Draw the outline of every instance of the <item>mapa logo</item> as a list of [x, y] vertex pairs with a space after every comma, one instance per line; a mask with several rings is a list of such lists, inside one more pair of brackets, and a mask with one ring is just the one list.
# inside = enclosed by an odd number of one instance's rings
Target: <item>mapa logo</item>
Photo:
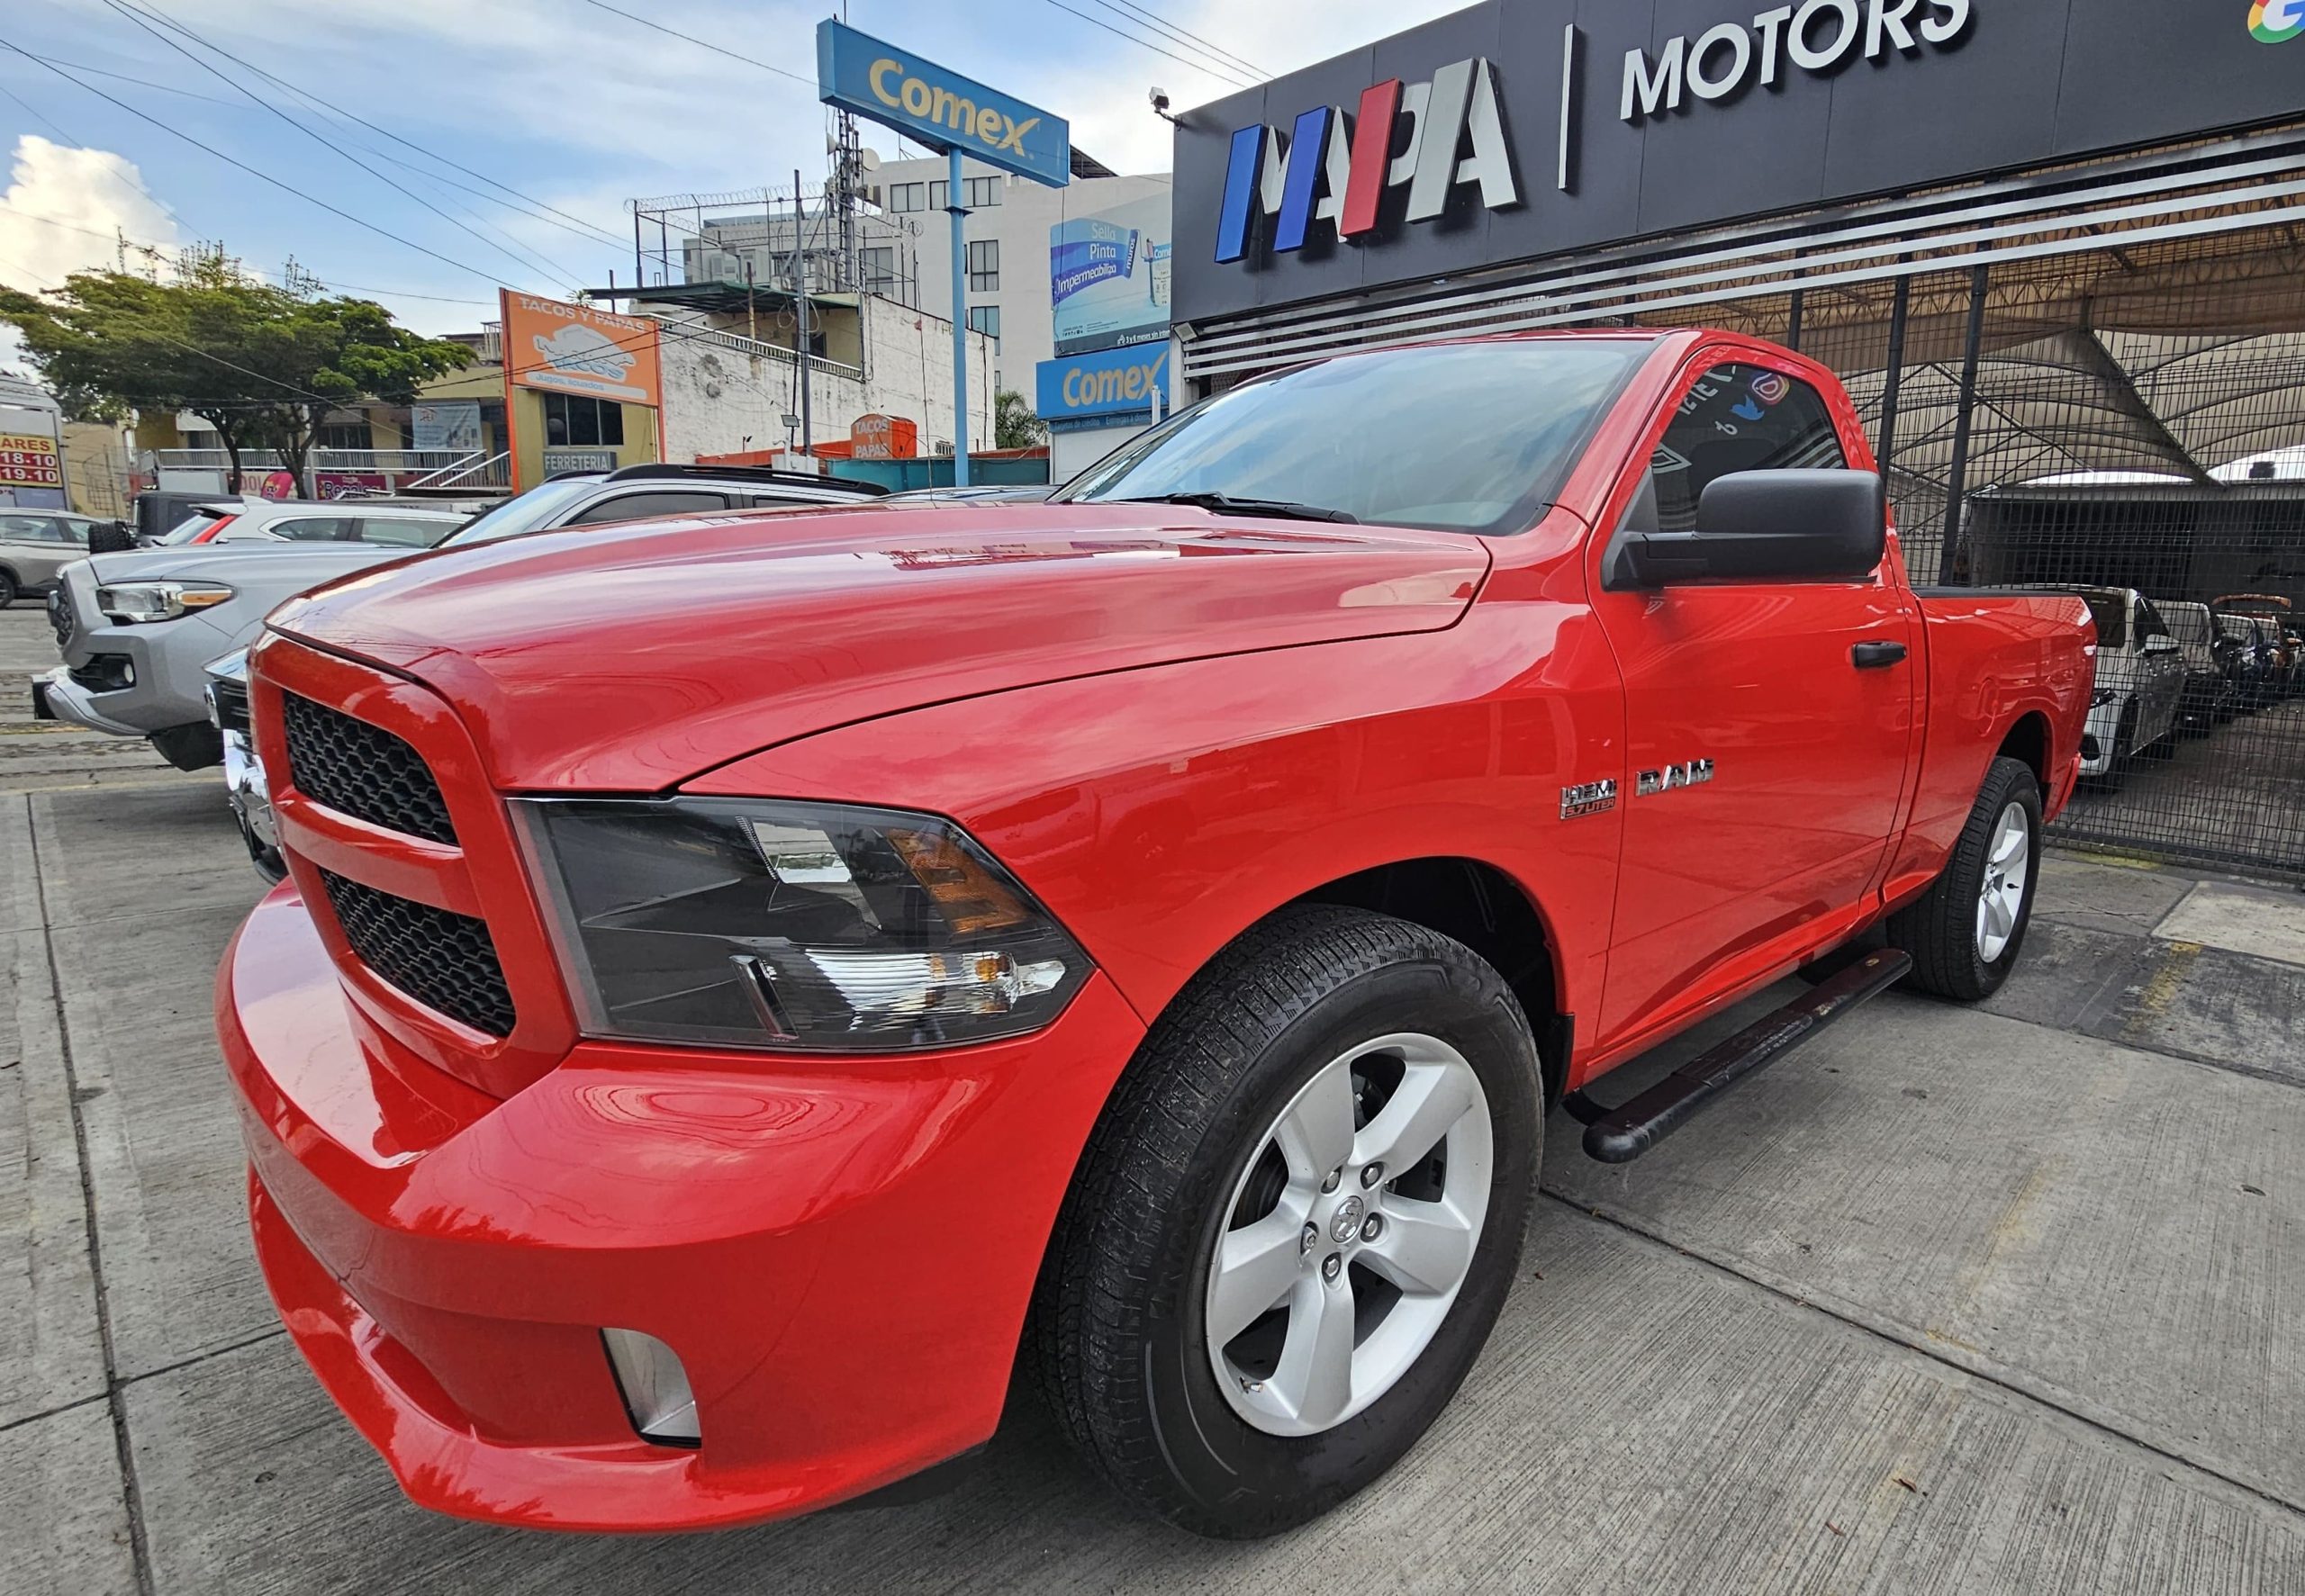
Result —
[[[1478, 184], [1482, 205], [1492, 210], [1519, 203], [1517, 182], [1499, 108], [1495, 70], [1487, 59], [1474, 59], [1442, 68], [1424, 84], [1389, 79], [1363, 91], [1354, 117], [1336, 106], [1315, 107], [1297, 116], [1287, 135], [1262, 124], [1241, 129], [1232, 136], [1215, 257], [1219, 264], [1239, 260], [1250, 251], [1252, 220], [1258, 212], [1273, 220], [1268, 244], [1274, 253], [1300, 249], [1315, 222], [1332, 226], [1340, 239], [1359, 239], [1378, 230], [1388, 190], [1407, 185], [1405, 220], [1413, 223], [1441, 217], [1457, 185]], [[1398, 135], [1404, 118], [1409, 123], [1405, 143]]]
[[2248, 18], [2250, 33], [2259, 41], [2268, 43], [2286, 42], [2305, 32], [2305, 0], [2257, 0], [2249, 6]]

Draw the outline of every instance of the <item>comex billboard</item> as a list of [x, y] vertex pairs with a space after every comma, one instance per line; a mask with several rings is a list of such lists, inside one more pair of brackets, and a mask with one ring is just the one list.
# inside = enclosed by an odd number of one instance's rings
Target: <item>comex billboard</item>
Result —
[[817, 32], [820, 99], [866, 117], [938, 152], [950, 150], [1053, 186], [1064, 186], [1069, 179], [1071, 149], [1068, 122], [948, 69], [918, 55], [826, 18]]
[[1186, 321], [1522, 261], [2281, 121], [2305, 113], [2305, 74], [2300, 71], [2305, 0], [1490, 0], [1189, 113], [1176, 134], [1176, 317]]
[[1039, 363], [1036, 371], [1036, 412], [1056, 431], [1148, 419], [1167, 410], [1169, 344], [1162, 340]]
[[1162, 193], [1058, 223], [1050, 229], [1050, 277], [1053, 347], [1061, 356], [1168, 337], [1171, 257], [1169, 195]]

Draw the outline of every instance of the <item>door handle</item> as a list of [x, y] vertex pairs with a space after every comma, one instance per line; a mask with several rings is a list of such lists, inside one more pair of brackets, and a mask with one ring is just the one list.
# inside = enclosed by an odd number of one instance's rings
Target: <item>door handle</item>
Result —
[[1903, 662], [1908, 657], [1908, 646], [1902, 642], [1871, 641], [1855, 644], [1850, 651], [1853, 666], [1860, 670], [1885, 668]]

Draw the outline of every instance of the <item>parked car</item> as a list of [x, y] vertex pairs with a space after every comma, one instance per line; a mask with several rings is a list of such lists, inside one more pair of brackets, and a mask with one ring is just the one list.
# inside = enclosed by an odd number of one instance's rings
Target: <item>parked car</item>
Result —
[[2154, 600], [2155, 609], [2179, 644], [2185, 673], [2180, 719], [2183, 730], [2201, 735], [2233, 718], [2237, 691], [2235, 681], [2237, 644], [2220, 633], [2210, 607], [2198, 601]]
[[225, 751], [204, 703], [204, 663], [252, 640], [269, 609], [306, 589], [444, 542], [480, 543], [534, 529], [729, 509], [867, 501], [879, 489], [782, 473], [666, 465], [555, 478], [477, 518], [408, 503], [290, 501], [219, 506], [212, 538], [177, 538], [171, 547], [93, 557], [66, 568], [50, 609], [64, 664], [32, 680], [34, 714], [122, 735], [143, 736], [179, 769], [195, 770], [221, 763]]
[[2097, 633], [2093, 692], [2082, 744], [2081, 774], [2110, 790], [2120, 787], [2130, 762], [2140, 756], [2166, 758], [2175, 752], [2188, 672], [2181, 644], [2147, 599], [2135, 589], [2109, 587], [2075, 589], [2089, 608]]
[[[256, 1253], [294, 1344], [417, 1501], [471, 1518], [567, 1529], [698, 1528], [791, 1514], [848, 1498], [975, 1448], [994, 1432], [1024, 1338], [1069, 1436], [1128, 1500], [1202, 1534], [1265, 1535], [1318, 1516], [1384, 1474], [1446, 1407], [1515, 1284], [1547, 1109], [1566, 1103], [1598, 1159], [1637, 1157], [1731, 1081], [1896, 980], [1961, 1001], [1993, 992], [2020, 956], [2044, 825], [2073, 790], [2090, 690], [2088, 614], [2071, 593], [1924, 592], [1908, 584], [1858, 412], [1827, 368], [1757, 338], [1631, 330], [1474, 340], [1347, 355], [1243, 383], [1143, 433], [1047, 502], [935, 509], [858, 509], [599, 530], [446, 551], [290, 601], [249, 654], [251, 720], [288, 876], [242, 925], [218, 981], [218, 1031], [243, 1112]], [[1811, 961], [1838, 955], [1801, 1002], [1614, 1108], [1602, 1073]]]
[[103, 523], [96, 518], [61, 511], [0, 507], [0, 609], [7, 609], [19, 596], [45, 594], [54, 588], [57, 573], [64, 564], [85, 556], [92, 531]]
[[2253, 711], [2264, 708], [2274, 696], [2279, 670], [2278, 655], [2268, 645], [2267, 639], [2248, 617], [2217, 610], [2216, 619], [2219, 633], [2232, 644], [2237, 701], [2242, 711]]
[[2213, 602], [2219, 612], [2239, 616], [2248, 620], [2256, 634], [2266, 671], [2262, 692], [2267, 700], [2289, 698], [2299, 689], [2300, 674], [2305, 674], [2305, 656], [2300, 655], [2291, 618], [2291, 600], [2281, 596], [2248, 593], [2222, 595]]
[[285, 874], [260, 759], [255, 750], [250, 726], [246, 647], [240, 647], [204, 666], [204, 695], [210, 719], [219, 734], [228, 803], [257, 870], [267, 879], [277, 883]]
[[159, 541], [162, 546], [357, 543], [404, 550], [431, 547], [440, 540], [440, 524], [444, 518], [453, 524], [473, 518], [450, 508], [405, 502], [257, 500], [240, 501], [222, 500], [195, 507]]

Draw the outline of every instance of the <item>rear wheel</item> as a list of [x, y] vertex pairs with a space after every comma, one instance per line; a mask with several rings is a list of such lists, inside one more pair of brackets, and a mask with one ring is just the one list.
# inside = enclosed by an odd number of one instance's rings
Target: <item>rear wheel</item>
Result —
[[1423, 1434], [1447, 1404], [1485, 1342], [1514, 1276], [1539, 1156], [1540, 1065], [1525, 1015], [1496, 971], [1460, 942], [1417, 925], [1359, 910], [1316, 906], [1284, 912], [1230, 946], [1155, 1025], [1092, 1136], [1053, 1237], [1033, 1316], [1035, 1348], [1050, 1401], [1083, 1456], [1128, 1499], [1189, 1530], [1229, 1538], [1272, 1534], [1315, 1518], [1378, 1478]]
[[1968, 819], [1939, 879], [1921, 898], [1894, 914], [1888, 922], [1888, 942], [1912, 955], [1914, 967], [1906, 985], [1959, 1001], [1979, 1001], [1999, 988], [2017, 960], [2025, 934], [2037, 884], [2042, 817], [2039, 789], [2032, 771], [2020, 761], [1997, 757], [1991, 765]]
[[14, 573], [0, 567], [0, 610], [8, 608], [19, 595], [20, 590]]

